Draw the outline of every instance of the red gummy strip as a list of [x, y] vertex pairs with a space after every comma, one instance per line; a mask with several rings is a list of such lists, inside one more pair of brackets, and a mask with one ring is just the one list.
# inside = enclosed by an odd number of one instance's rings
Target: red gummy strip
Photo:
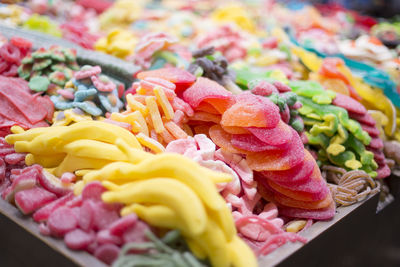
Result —
[[[24, 90], [17, 90], [8, 84], [4, 79], [0, 79], [0, 95], [3, 95], [4, 99], [7, 99], [9, 103], [13, 105], [30, 123], [34, 124], [42, 120], [46, 117], [48, 113], [46, 109], [40, 105], [33, 96]], [[26, 82], [20, 79], [21, 86], [27, 86]]]

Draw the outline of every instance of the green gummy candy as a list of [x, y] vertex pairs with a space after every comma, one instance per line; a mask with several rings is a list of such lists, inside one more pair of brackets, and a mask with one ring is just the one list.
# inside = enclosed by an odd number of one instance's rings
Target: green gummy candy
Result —
[[24, 64], [32, 64], [34, 62], [34, 58], [31, 56], [26, 56], [26, 57], [22, 59], [21, 63]]
[[33, 64], [32, 70], [35, 71], [42, 70], [51, 65], [52, 62], [51, 59], [37, 59]]
[[29, 80], [31, 72], [32, 66], [33, 65], [28, 64], [24, 64], [26, 65], [20, 65], [18, 68], [18, 74], [20, 78], [27, 80]]
[[48, 78], [41, 76], [36, 76], [32, 78], [31, 78], [29, 82], [29, 88], [34, 91], [38, 92], [42, 92], [47, 90], [49, 85], [50, 85], [50, 82]]

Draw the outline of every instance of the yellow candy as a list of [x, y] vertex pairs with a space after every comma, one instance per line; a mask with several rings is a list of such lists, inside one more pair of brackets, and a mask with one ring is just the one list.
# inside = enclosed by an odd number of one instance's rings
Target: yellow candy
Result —
[[152, 123], [156, 132], [157, 133], [161, 133], [165, 130], [161, 117], [157, 104], [156, 99], [156, 97], [152, 96], [147, 96], [145, 100], [146, 101], [146, 105], [149, 110], [150, 117], [152, 121]]
[[143, 146], [147, 147], [156, 153], [160, 153], [165, 151], [165, 148], [157, 141], [147, 136], [142, 133], [139, 133], [136, 137], [138, 140]]
[[174, 111], [166, 96], [164, 91], [161, 87], [157, 86], [153, 89], [153, 91], [156, 97], [158, 103], [161, 107], [167, 120], [172, 120], [174, 117]]
[[148, 112], [148, 111], [147, 107], [138, 101], [134, 99], [133, 95], [132, 94], [128, 94], [126, 97], [127, 102], [128, 106], [131, 110], [132, 111], [137, 111], [137, 110], [141, 112], [143, 116], [147, 116]]
[[252, 18], [250, 18], [250, 16], [246, 11], [246, 10], [243, 6], [235, 4], [231, 4], [233, 5], [229, 5], [219, 8], [213, 12], [212, 17], [214, 20], [222, 22], [233, 22], [241, 28], [247, 31], [254, 33], [256, 32], [256, 28]]

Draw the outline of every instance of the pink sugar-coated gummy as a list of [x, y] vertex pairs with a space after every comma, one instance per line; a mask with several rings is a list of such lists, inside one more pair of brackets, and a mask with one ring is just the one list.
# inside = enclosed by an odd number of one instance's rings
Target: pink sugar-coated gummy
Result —
[[266, 171], [283, 170], [287, 170], [292, 168], [302, 162], [304, 158], [304, 147], [300, 137], [294, 129], [292, 129], [292, 139], [288, 145], [287, 150], [272, 150], [261, 152], [252, 153], [247, 155], [247, 160], [250, 168], [257, 171]]
[[120, 249], [119, 247], [113, 244], [108, 243], [100, 246], [96, 249], [94, 253], [95, 257], [96, 257], [107, 264], [111, 264], [117, 259]]
[[224, 126], [255, 127], [275, 128], [278, 124], [280, 120], [279, 107], [272, 102], [267, 98], [261, 96], [255, 95], [250, 92], [245, 92], [235, 96], [236, 103], [234, 104], [225, 111], [222, 116], [221, 123]]
[[90, 199], [86, 201], [85, 200], [80, 208], [80, 214], [78, 218], [78, 221], [79, 227], [85, 231], [88, 231], [93, 228], [94, 220], [94, 210], [95, 206]]
[[67, 194], [71, 192], [72, 190], [72, 185], [70, 184], [68, 185], [61, 183], [61, 180], [57, 178], [46, 172], [42, 171], [38, 177], [38, 181], [41, 186], [47, 190], [57, 195], [58, 196], [62, 196]]
[[290, 92], [291, 90], [291, 88], [287, 85], [279, 81], [275, 81], [273, 84], [278, 90], [281, 93]]
[[75, 229], [73, 230], [68, 232], [64, 237], [64, 241], [66, 244], [68, 248], [75, 250], [82, 250], [86, 248], [87, 248], [87, 246], [93, 242], [95, 238], [95, 234], [93, 232], [89, 233], [84, 231], [80, 229]]
[[333, 99], [332, 104], [336, 106], [341, 107], [345, 109], [350, 112], [360, 115], [363, 115], [367, 113], [367, 111], [365, 107], [359, 102], [348, 96], [338, 93], [336, 93], [336, 97]]
[[368, 146], [375, 149], [382, 149], [384, 146], [382, 139], [378, 138], [372, 138], [370, 144]]
[[381, 166], [376, 170], [377, 174], [377, 179], [381, 179], [387, 177], [391, 174], [391, 171], [387, 164], [383, 165], [385, 166]]
[[25, 214], [29, 214], [33, 212], [42, 207], [48, 203], [56, 199], [56, 195], [44, 189], [37, 187], [36, 187], [29, 189], [20, 191], [15, 194], [15, 202], [18, 208]]
[[152, 83], [156, 85], [158, 85], [171, 90], [175, 90], [176, 89], [176, 85], [173, 83], [167, 80], [161, 78], [153, 77], [146, 77], [144, 80]]
[[68, 184], [74, 182], [76, 179], [76, 177], [74, 173], [68, 172], [66, 172], [62, 174], [60, 179], [63, 184]]
[[166, 152], [173, 153], [184, 154], [187, 150], [192, 149], [193, 149], [197, 150], [197, 146], [195, 141], [193, 138], [189, 137], [185, 139], [178, 139], [171, 142], [166, 146]]
[[252, 134], [233, 134], [232, 137], [231, 141], [232, 145], [240, 149], [246, 150], [252, 152], [260, 152], [268, 150], [274, 150], [278, 149], [278, 147], [269, 145], [269, 144], [263, 142], [258, 138]]
[[112, 92], [116, 87], [115, 83], [113, 83], [110, 79], [108, 82], [104, 82], [100, 80], [100, 78], [94, 75], [90, 77], [93, 83], [93, 84], [97, 89], [98, 90], [102, 92]]
[[58, 208], [65, 205], [66, 203], [74, 198], [74, 195], [71, 191], [70, 193], [62, 197], [55, 200], [41, 208], [34, 213], [32, 217], [36, 222], [47, 221], [51, 213], [55, 211]]
[[246, 129], [249, 131], [256, 137], [261, 141], [271, 146], [283, 146], [289, 143], [293, 137], [292, 136], [293, 131], [291, 131], [291, 127], [289, 126], [281, 120], [280, 120], [276, 127], [271, 129], [265, 128], [250, 127]]
[[280, 207], [279, 209], [279, 213], [281, 216], [285, 216], [295, 218], [313, 219], [318, 220], [328, 220], [332, 218], [335, 214], [335, 202], [332, 202], [332, 204], [326, 208], [314, 210], [309, 210], [297, 208], [285, 207]]
[[13, 153], [11, 154], [6, 155], [4, 159], [6, 163], [11, 164], [9, 165], [14, 165], [20, 163], [20, 162], [25, 160], [26, 153]]
[[97, 201], [101, 201], [101, 196], [106, 190], [102, 184], [98, 181], [94, 181], [87, 184], [84, 188], [82, 192], [82, 197], [83, 201], [90, 199]]
[[78, 196], [74, 196], [74, 198], [68, 201], [65, 205], [67, 207], [73, 208], [74, 207], [80, 207], [82, 204], [82, 196], [80, 195]]
[[365, 124], [369, 126], [375, 126], [376, 122], [375, 121], [369, 113], [364, 113], [366, 114], [360, 115], [355, 113], [349, 112], [349, 117], [352, 119], [356, 120], [361, 124]]
[[95, 202], [93, 202], [94, 206], [94, 216], [93, 220], [94, 220], [93, 226], [95, 230], [98, 230], [105, 229], [119, 218], [119, 213], [117, 209], [116, 209], [114, 205], [110, 205], [99, 201]]
[[48, 219], [48, 226], [51, 231], [52, 235], [59, 237], [63, 236], [70, 231], [75, 230], [78, 226], [78, 220], [75, 215], [72, 209], [67, 207], [61, 207], [57, 209], [52, 213], [51, 213]]
[[261, 174], [268, 179], [270, 179], [279, 184], [283, 186], [288, 185], [296, 186], [297, 184], [301, 184], [308, 180], [313, 171], [316, 164], [315, 160], [313, 158], [310, 153], [306, 149], [304, 159], [301, 163], [288, 170], [278, 171], [263, 171]]
[[145, 231], [150, 230], [148, 225], [141, 221], [137, 221], [136, 225], [125, 231], [122, 237], [123, 241], [123, 243], [136, 242], [142, 242], [147, 241], [147, 237], [145, 235]]
[[268, 96], [272, 94], [273, 93], [278, 93], [278, 89], [273, 85], [271, 83], [264, 81], [262, 81], [258, 83], [251, 91], [253, 94], [263, 96]]
[[13, 202], [14, 201], [14, 197], [17, 192], [35, 187], [37, 183], [37, 171], [36, 169], [32, 169], [27, 172], [16, 175], [12, 175], [10, 176], [10, 180], [12, 180], [12, 184], [8, 187], [6, 191], [3, 192], [2, 197], [9, 202]]
[[74, 77], [74, 78], [78, 80], [88, 78], [94, 75], [100, 74], [101, 72], [102, 71], [100, 66], [94, 66], [87, 70], [81, 70], [77, 72], [75, 72]]
[[57, 94], [61, 95], [63, 98], [73, 100], [74, 98], [74, 93], [68, 90], [64, 89], [58, 89], [57, 92]]
[[179, 110], [183, 111], [188, 117], [193, 116], [194, 112], [194, 111], [190, 105], [180, 98], [179, 97], [175, 97], [172, 102], [171, 104], [174, 110], [174, 111]]
[[371, 137], [372, 138], [379, 138], [379, 134], [380, 134], [379, 130], [375, 127], [368, 126], [364, 124], [361, 124], [362, 129], [368, 133]]
[[125, 231], [126, 231], [130, 228], [134, 227], [138, 220], [138, 218], [136, 214], [129, 214], [129, 215], [122, 217], [117, 220], [110, 225], [108, 229], [112, 235], [121, 236], [123, 235]]
[[272, 187], [277, 191], [281, 191], [285, 194], [298, 200], [307, 201], [317, 201], [322, 200], [326, 197], [330, 190], [327, 188], [325, 180], [322, 178], [317, 165], [313, 168], [318, 168], [318, 170], [313, 172], [309, 178], [304, 183], [293, 186], [293, 184], [287, 184], [283, 183], [283, 185], [278, 184], [273, 182], [269, 180], [268, 183]]
[[383, 152], [382, 151], [378, 151], [370, 149], [367, 149], [370, 151], [374, 153], [374, 160], [378, 162], [376, 163], [381, 162], [385, 162], [385, 156]]
[[96, 238], [96, 242], [100, 245], [109, 243], [112, 244], [118, 245], [118, 246], [122, 244], [122, 240], [121, 237], [114, 235], [110, 233], [110, 230], [106, 229], [100, 230], [102, 231], [97, 232]]
[[183, 100], [190, 104], [190, 106], [194, 108], [198, 107], [200, 103], [206, 100], [212, 99], [216, 99], [225, 100], [226, 102], [230, 102], [232, 98], [232, 93], [228, 91], [223, 87], [216, 82], [206, 78], [199, 77], [193, 85], [186, 90], [183, 94]]

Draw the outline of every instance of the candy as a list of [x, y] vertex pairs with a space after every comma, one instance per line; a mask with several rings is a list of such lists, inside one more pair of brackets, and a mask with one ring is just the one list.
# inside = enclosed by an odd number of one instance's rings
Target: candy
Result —
[[366, 110], [364, 106], [358, 102], [351, 98], [341, 94], [337, 93], [335, 98], [333, 99], [332, 103], [333, 105], [341, 107], [345, 109], [349, 112], [355, 113], [356, 114], [361, 115], [366, 113]]
[[42, 207], [35, 212], [32, 217], [36, 222], [47, 221], [51, 213], [53, 212], [60, 207], [64, 205], [69, 201], [73, 199], [74, 197], [73, 193], [72, 192], [62, 197], [57, 199]]
[[221, 113], [232, 104], [232, 94], [224, 89], [224, 88], [217, 83], [205, 78], [199, 77], [196, 82], [183, 93], [183, 98], [191, 107], [196, 109], [201, 103], [205, 103], [209, 104], [216, 110]]
[[48, 219], [48, 224], [47, 224], [52, 234], [52, 235], [59, 236], [63, 236], [67, 233], [77, 228], [78, 224], [78, 221], [76, 217], [71, 208], [63, 207], [61, 207], [57, 209], [52, 213], [51, 213]]
[[76, 229], [67, 233], [64, 237], [64, 241], [66, 244], [68, 248], [75, 250], [82, 250], [89, 246], [94, 240], [94, 235], [90, 233], [88, 233], [80, 229]]
[[21, 211], [24, 214], [29, 214], [42, 207], [48, 203], [54, 200], [56, 197], [55, 195], [41, 188], [37, 187], [33, 187], [34, 188], [19, 191], [15, 195], [15, 202], [17, 206]]
[[38, 92], [47, 91], [51, 94], [54, 94], [55, 88], [63, 87], [72, 76], [73, 71], [76, 70], [77, 63], [76, 62], [76, 51], [71, 49], [63, 48], [56, 46], [51, 46], [49, 49], [41, 48], [35, 51], [30, 55], [26, 56], [22, 61], [22, 64], [19, 66], [18, 71], [20, 77], [30, 82], [29, 85], [31, 90]]
[[50, 86], [50, 81], [46, 77], [38, 76], [34, 76], [29, 82], [29, 88], [34, 91], [39, 92], [47, 91], [49, 84]]
[[175, 92], [180, 93], [184, 91], [189, 87], [196, 81], [196, 77], [194, 76], [190, 73], [184, 70], [177, 68], [162, 68], [162, 69], [140, 72], [137, 74], [137, 78], [140, 79], [145, 79], [148, 77], [156, 77], [164, 79], [173, 83], [177, 86], [176, 87]]
[[288, 125], [281, 121], [280, 120], [276, 127], [271, 129], [266, 128], [262, 128], [250, 127], [246, 129], [261, 141], [267, 144], [272, 146], [283, 147], [293, 138], [291, 129]]
[[244, 93], [239, 95], [237, 99], [235, 104], [228, 109], [224, 113], [222, 117], [221, 124], [225, 126], [253, 127], [259, 127], [274, 128], [278, 124], [279, 120], [279, 115], [277, 112], [278, 108], [271, 102], [267, 99], [259, 96], [252, 95], [248, 93]]
[[347, 172], [345, 169], [327, 165], [322, 167], [323, 172], [324, 170], [328, 181], [333, 184], [329, 184], [335, 201], [337, 205], [346, 206], [356, 203], [363, 200], [370, 194], [374, 194], [380, 190], [379, 184], [372, 180], [370, 176], [363, 171], [351, 171]]
[[62, 34], [60, 30], [57, 25], [49, 20], [48, 17], [37, 15], [39, 14], [35, 14], [31, 16], [24, 22], [23, 27], [30, 30], [40, 31], [57, 37], [61, 37]]
[[1, 128], [8, 129], [14, 125], [19, 125], [25, 128], [45, 126], [48, 124], [43, 121], [47, 118], [52, 117], [52, 109], [48, 102], [44, 100], [41, 96], [30, 95], [27, 83], [20, 79], [10, 78], [2, 76], [0, 79], [0, 100], [2, 108], [0, 112], [0, 121], [3, 126]]
[[304, 160], [299, 164], [292, 168], [288, 170], [276, 171], [263, 171], [262, 174], [269, 179], [270, 179], [276, 183], [282, 185], [291, 185], [304, 183], [309, 177], [315, 168], [314, 167], [314, 163], [313, 158], [309, 152], [305, 150]]
[[[80, 71], [76, 72], [71, 82], [66, 89], [71, 93], [73, 93], [73, 99], [63, 97], [64, 93], [60, 90], [61, 95], [52, 95], [51, 99], [57, 109], [64, 110], [74, 108], [78, 108], [93, 116], [98, 116], [102, 114], [106, 111], [111, 112], [118, 112], [123, 106], [122, 101], [119, 99], [117, 89], [114, 83], [106, 78], [100, 75], [101, 69], [99, 66], [83, 66]], [[86, 77], [91, 79], [88, 85]]]
[[257, 171], [270, 170], [287, 170], [294, 167], [301, 162], [304, 157], [304, 150], [302, 146], [302, 142], [300, 138], [297, 133], [293, 133], [293, 137], [289, 144], [287, 150], [280, 150], [278, 149], [261, 152], [253, 153], [248, 153], [247, 160], [250, 167], [251, 168]]

